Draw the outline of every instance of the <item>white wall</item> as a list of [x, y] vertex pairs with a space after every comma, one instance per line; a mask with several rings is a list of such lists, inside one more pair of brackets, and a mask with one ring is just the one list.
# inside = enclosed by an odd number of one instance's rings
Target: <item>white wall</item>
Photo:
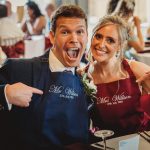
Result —
[[150, 24], [150, 0], [146, 0], [146, 7], [144, 9], [148, 10], [146, 12], [147, 18], [147, 20]]
[[24, 6], [24, 4], [25, 4], [27, 0], [7, 0], [11, 2], [12, 6], [12, 10], [15, 12], [16, 12], [16, 8], [18, 8], [15, 6]]
[[[107, 7], [107, 3], [108, 5], [109, 0], [88, 0], [89, 2], [89, 15], [93, 16], [97, 16], [99, 18], [105, 15], [106, 13]], [[142, 21], [142, 22], [146, 22], [149, 21], [150, 23], [150, 0], [135, 0], [136, 5], [135, 10], [135, 15], [139, 16]]]
[[139, 16], [142, 22], [147, 22], [148, 18], [147, 17], [147, 13], [148, 9], [147, 5], [147, 1], [150, 1], [148, 0], [135, 0], [135, 5], [136, 3], [135, 8], [135, 15]]
[[[37, 3], [40, 8], [43, 14], [44, 13], [45, 15], [45, 8], [47, 4], [54, 1], [55, 0], [32, 0], [35, 1]], [[25, 4], [28, 0], [7, 0], [10, 1], [12, 4], [12, 9], [15, 13], [16, 11], [16, 6], [24, 6]]]
[[[97, 16], [99, 18], [105, 15], [106, 13], [107, 7], [107, 3], [108, 5], [109, 0], [87, 0], [88, 6], [89, 11], [88, 11], [90, 16]], [[150, 0], [135, 0], [136, 4], [135, 13], [135, 15], [137, 15], [141, 18], [142, 22], [148, 22], [146, 21], [150, 22], [150, 7], [149, 9], [150, 4]], [[53, 2], [55, 3], [55, 0], [34, 0], [35, 2], [39, 4], [40, 8], [41, 9], [44, 14], [45, 12], [45, 7], [48, 3]], [[27, 1], [28, 0], [8, 0], [12, 3], [12, 7], [13, 11], [16, 11], [16, 6], [20, 6], [24, 5]], [[64, 0], [64, 2], [67, 2], [67, 0]]]
[[106, 13], [108, 1], [110, 0], [88, 0], [89, 4], [89, 15], [92, 16], [97, 16], [99, 18], [103, 17]]

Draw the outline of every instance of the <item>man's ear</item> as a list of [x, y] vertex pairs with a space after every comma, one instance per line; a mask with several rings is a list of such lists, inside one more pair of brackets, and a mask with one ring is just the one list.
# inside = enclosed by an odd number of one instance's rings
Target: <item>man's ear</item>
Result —
[[54, 32], [52, 31], [50, 31], [49, 35], [50, 41], [52, 44], [53, 46], [54, 42]]

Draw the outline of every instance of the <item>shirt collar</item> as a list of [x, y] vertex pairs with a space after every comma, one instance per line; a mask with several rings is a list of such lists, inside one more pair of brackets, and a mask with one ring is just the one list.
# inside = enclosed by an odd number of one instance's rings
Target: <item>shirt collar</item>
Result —
[[73, 74], [75, 74], [75, 67], [65, 67], [57, 58], [52, 51], [53, 50], [50, 50], [49, 57], [49, 67], [52, 73], [53, 72], [63, 72], [65, 70], [72, 71]]

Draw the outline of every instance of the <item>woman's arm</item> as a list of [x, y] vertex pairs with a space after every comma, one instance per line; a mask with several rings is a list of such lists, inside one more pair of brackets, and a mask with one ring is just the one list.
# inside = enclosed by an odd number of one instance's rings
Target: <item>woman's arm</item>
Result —
[[150, 26], [147, 30], [147, 37], [150, 37]]
[[[137, 52], [143, 51], [145, 45], [142, 33], [140, 25], [141, 23], [140, 24], [140, 19], [136, 16], [135, 15], [134, 20], [135, 27], [137, 31], [137, 39], [129, 40], [128, 42], [129, 46], [133, 47]], [[131, 37], [135, 37], [134, 32], [132, 32], [131, 35]]]
[[38, 18], [37, 19], [35, 23], [32, 27], [33, 34], [38, 34], [36, 35], [41, 34], [42, 34], [42, 30], [45, 28], [46, 24], [46, 20], [44, 16], [42, 16]]
[[144, 78], [142, 82], [138, 82], [142, 85], [143, 90], [147, 92], [148, 94], [150, 91], [150, 74], [149, 76], [150, 70], [150, 66], [147, 65], [143, 63], [135, 61], [132, 61], [130, 64], [130, 66], [132, 70], [136, 77], [136, 79], [137, 79], [145, 77]]
[[23, 23], [21, 28], [23, 32], [26, 32], [27, 30], [26, 21]]

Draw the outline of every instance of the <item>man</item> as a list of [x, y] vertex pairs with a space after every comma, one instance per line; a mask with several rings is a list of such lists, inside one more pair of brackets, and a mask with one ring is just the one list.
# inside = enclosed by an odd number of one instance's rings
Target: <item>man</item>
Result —
[[52, 18], [51, 24], [50, 39], [54, 47], [44, 55], [40, 57], [26, 60], [25, 59], [17, 60], [9, 59], [0, 70], [0, 116], [1, 120], [0, 127], [0, 131], [1, 135], [0, 144], [3, 149], [28, 150], [50, 150], [66, 148], [75, 143], [86, 143], [88, 136], [88, 117], [86, 97], [79, 78], [75, 73], [75, 69], [79, 64], [87, 43], [87, 19], [82, 9], [76, 6], [71, 5], [69, 6], [62, 6], [56, 11]]
[[55, 5], [51, 3], [50, 3], [46, 6], [45, 10], [47, 15], [46, 18], [47, 21], [46, 26], [46, 30], [45, 28], [46, 32], [46, 36], [48, 32], [49, 33], [50, 28], [51, 24], [51, 20], [50, 22], [52, 14], [55, 10]]

